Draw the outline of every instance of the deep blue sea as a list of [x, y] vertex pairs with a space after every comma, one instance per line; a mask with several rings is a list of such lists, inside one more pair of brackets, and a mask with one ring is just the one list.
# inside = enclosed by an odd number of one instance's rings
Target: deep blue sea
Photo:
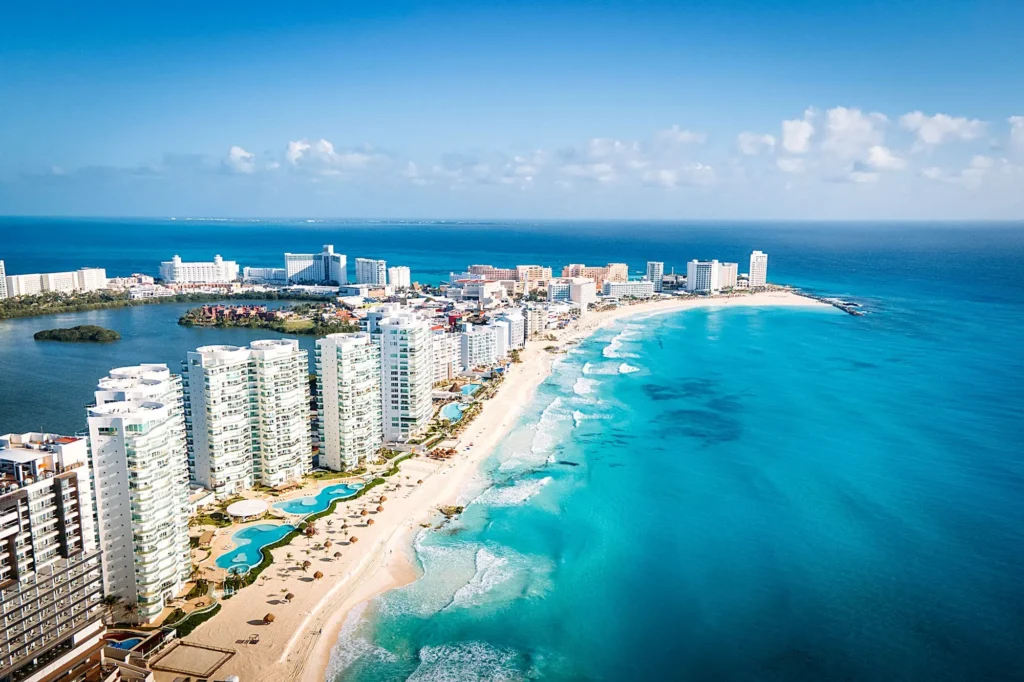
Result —
[[[2, 219], [0, 253], [10, 272], [102, 265], [112, 274], [149, 270], [176, 252], [189, 259], [220, 253], [245, 265], [276, 265], [283, 250], [307, 251], [329, 242], [350, 257], [375, 256], [412, 267], [414, 279], [433, 282], [466, 265], [627, 261], [637, 271], [649, 257], [680, 268], [691, 257], [741, 261], [756, 247], [769, 253], [769, 278], [860, 300], [870, 313], [856, 318], [831, 310], [703, 310], [633, 319], [603, 331], [562, 358], [514, 430], [462, 495], [468, 510], [455, 524], [417, 537], [421, 579], [364, 605], [347, 622], [332, 662], [331, 680], [1012, 680], [1024, 678], [1024, 314], [1024, 226], [1000, 225], [525, 223], [439, 225], [168, 223], [164, 221], [38, 221]], [[90, 321], [120, 330], [125, 338], [115, 347], [48, 345], [32, 342], [31, 332], [57, 324], [57, 318], [0, 322], [0, 431], [78, 424], [93, 384], [112, 365], [145, 360], [179, 363], [187, 349], [224, 334], [253, 337], [251, 331], [178, 329], [173, 307], [153, 307], [62, 316], [59, 323]]]

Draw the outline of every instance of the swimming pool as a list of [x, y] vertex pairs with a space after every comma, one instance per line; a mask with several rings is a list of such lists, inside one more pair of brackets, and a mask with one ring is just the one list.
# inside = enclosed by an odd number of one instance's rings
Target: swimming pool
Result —
[[133, 648], [144, 640], [140, 637], [136, 637], [114, 642], [109, 642], [109, 646], [120, 649], [129, 650]]
[[335, 499], [349, 498], [365, 486], [360, 483], [334, 485], [326, 487], [314, 496], [307, 496], [273, 504], [274, 508], [279, 509], [290, 514], [306, 515], [320, 512], [328, 508], [331, 502]]
[[481, 388], [481, 384], [467, 384], [461, 387], [461, 391], [463, 395], [468, 396], [472, 395]]
[[231, 573], [243, 573], [262, 562], [262, 548], [281, 539], [296, 527], [290, 525], [257, 524], [240, 530], [234, 533], [231, 538], [236, 547], [216, 559], [216, 565], [227, 570]]
[[441, 410], [440, 413], [440, 417], [447, 419], [453, 423], [457, 422], [461, 419], [463, 410], [462, 405], [456, 402], [446, 404]]

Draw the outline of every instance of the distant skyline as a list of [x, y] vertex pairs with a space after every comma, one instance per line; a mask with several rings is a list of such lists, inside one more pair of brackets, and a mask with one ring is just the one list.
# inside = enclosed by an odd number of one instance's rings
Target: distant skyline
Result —
[[180, 3], [171, 10], [124, 4], [35, 3], [5, 10], [0, 35], [0, 215], [338, 217], [548, 219], [1024, 219], [1024, 94], [1019, 70], [1024, 61], [1024, 4], [1011, 1], [907, 3], [724, 0], [713, 4], [694, 2], [341, 3], [300, 7], [258, 2]]

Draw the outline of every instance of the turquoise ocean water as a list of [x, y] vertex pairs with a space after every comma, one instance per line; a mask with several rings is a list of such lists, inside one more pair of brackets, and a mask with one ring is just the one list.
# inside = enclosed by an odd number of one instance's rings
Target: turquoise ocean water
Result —
[[[376, 255], [413, 268], [414, 278], [432, 282], [471, 263], [511, 264], [627, 261], [635, 273], [652, 256], [680, 269], [689, 257], [741, 260], [755, 247], [769, 252], [771, 279], [860, 300], [870, 313], [857, 319], [831, 310], [708, 310], [630, 320], [599, 334], [562, 359], [514, 430], [461, 495], [468, 509], [458, 521], [415, 542], [422, 578], [362, 606], [346, 624], [332, 662], [331, 680], [923, 680], [1012, 680], [1024, 678], [1024, 348], [1024, 230], [1021, 225], [539, 224], [382, 225], [378, 224], [170, 224], [158, 221], [0, 220], [0, 255], [12, 273], [106, 264], [113, 274], [150, 270], [176, 250], [188, 259], [220, 253], [250, 265], [276, 265], [279, 254], [331, 243], [350, 257]], [[134, 362], [180, 362], [187, 350], [209, 342], [241, 343], [260, 335], [246, 330], [194, 330], [174, 326], [180, 309], [155, 307], [0, 322], [0, 432], [44, 428], [67, 432], [81, 427], [94, 382], [112, 366]], [[34, 330], [71, 324], [98, 323], [122, 332], [123, 341], [110, 347], [32, 342]]]

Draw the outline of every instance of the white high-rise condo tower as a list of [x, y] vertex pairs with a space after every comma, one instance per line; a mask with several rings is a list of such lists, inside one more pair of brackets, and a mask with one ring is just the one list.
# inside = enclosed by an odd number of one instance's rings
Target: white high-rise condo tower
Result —
[[6, 299], [8, 296], [8, 291], [7, 287], [6, 278], [5, 265], [3, 260], [0, 260], [0, 299]]
[[664, 266], [663, 262], [648, 261], [646, 265], [646, 278], [653, 283], [653, 291], [658, 293], [662, 292], [663, 288]]
[[97, 385], [96, 405], [88, 410], [90, 450], [96, 484], [96, 505], [104, 578], [104, 593], [138, 605], [138, 617], [144, 622], [153, 621], [186, 584], [191, 568], [188, 528], [189, 510], [189, 490], [186, 435], [181, 378], [169, 372], [167, 366], [154, 364], [115, 369]]
[[319, 465], [335, 471], [353, 469], [366, 459], [374, 459], [383, 439], [380, 348], [367, 332], [348, 334], [336, 333], [317, 340], [316, 347], [320, 441]]
[[286, 279], [288, 283], [303, 284], [327, 284], [334, 283], [339, 285], [347, 283], [347, 260], [344, 254], [335, 253], [333, 245], [324, 245], [320, 254], [304, 254], [284, 253]]
[[749, 284], [750, 288], [766, 287], [767, 281], [768, 255], [758, 250], [754, 250], [750, 256], [749, 273]]
[[720, 278], [721, 265], [718, 260], [706, 261], [691, 260], [687, 265], [687, 290], [696, 293], [716, 293], [721, 289]]
[[377, 286], [383, 286], [387, 284], [387, 268], [386, 261], [363, 258], [356, 258], [355, 264], [356, 274], [356, 282], [359, 284], [367, 284]]
[[189, 463], [192, 480], [213, 491], [220, 498], [228, 497], [259, 483], [273, 488], [299, 478], [311, 469], [311, 432], [309, 418], [308, 355], [294, 339], [256, 340], [248, 347], [206, 346], [189, 353], [184, 365], [186, 422], [190, 425]]
[[431, 327], [428, 322], [413, 312], [400, 311], [383, 318], [378, 322], [381, 350], [381, 376], [383, 399], [383, 431], [385, 441], [405, 442], [425, 430], [433, 412], [432, 400], [433, 364]]
[[0, 612], [4, 621], [0, 636], [0, 679], [39, 682], [46, 680], [110, 679], [109, 672], [100, 672], [101, 657], [92, 655], [103, 647], [102, 567], [95, 541], [92, 485], [86, 439], [42, 433], [0, 435]]
[[407, 289], [411, 287], [411, 273], [409, 268], [405, 266], [394, 266], [387, 269], [387, 282], [396, 290], [403, 289]]

